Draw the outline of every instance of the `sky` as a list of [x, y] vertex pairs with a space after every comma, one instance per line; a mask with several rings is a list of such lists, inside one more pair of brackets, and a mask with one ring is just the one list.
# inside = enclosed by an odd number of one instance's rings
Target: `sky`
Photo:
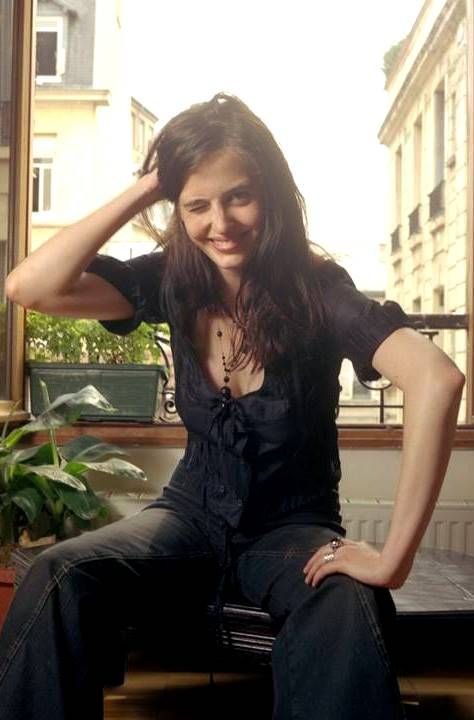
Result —
[[388, 108], [384, 87], [383, 56], [388, 49], [408, 34], [423, 4], [423, 0], [324, 0], [241, 0], [237, 3], [220, 0], [124, 0], [124, 30], [126, 35], [129, 81], [132, 94], [159, 117], [158, 127], [192, 103], [206, 100], [222, 89], [239, 96], [267, 124], [284, 152], [307, 205], [309, 237], [339, 258], [362, 290], [380, 289], [385, 287], [385, 267], [380, 261], [380, 244], [388, 241], [391, 229], [387, 222], [388, 152], [376, 138]]

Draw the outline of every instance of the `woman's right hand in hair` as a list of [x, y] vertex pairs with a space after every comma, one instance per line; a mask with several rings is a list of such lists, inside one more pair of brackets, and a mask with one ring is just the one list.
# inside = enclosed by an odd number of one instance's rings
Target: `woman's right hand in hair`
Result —
[[158, 174], [156, 169], [140, 178], [122, 193], [100, 208], [72, 225], [63, 228], [21, 262], [8, 276], [6, 282], [6, 293], [10, 300], [26, 308], [53, 315], [102, 319], [119, 319], [129, 317], [134, 312], [130, 304], [118, 290], [105, 280], [95, 274], [83, 272], [103, 245], [123, 226], [142, 210], [161, 199]]
[[158, 171], [155, 169], [139, 177], [137, 182], [143, 189], [144, 194], [143, 196], [144, 204], [143, 209], [163, 199], [161, 193]]

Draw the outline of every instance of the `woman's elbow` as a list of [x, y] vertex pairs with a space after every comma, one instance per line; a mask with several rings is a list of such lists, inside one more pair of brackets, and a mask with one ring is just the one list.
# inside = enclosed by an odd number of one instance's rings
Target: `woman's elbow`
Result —
[[448, 361], [444, 363], [442, 368], [435, 369], [432, 374], [431, 381], [432, 385], [441, 393], [447, 393], [453, 396], [461, 396], [466, 380], [464, 373], [459, 369], [455, 363], [448, 359]]
[[24, 292], [22, 292], [21, 285], [15, 276], [14, 270], [6, 277], [5, 284], [5, 295], [10, 301], [23, 307], [26, 309], [34, 309], [31, 299], [26, 296]]

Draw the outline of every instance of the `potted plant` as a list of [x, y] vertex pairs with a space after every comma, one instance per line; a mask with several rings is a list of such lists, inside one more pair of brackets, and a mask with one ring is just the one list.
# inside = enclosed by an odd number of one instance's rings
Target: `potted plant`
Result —
[[[41, 403], [40, 379], [46, 382], [52, 399], [67, 392], [73, 392], [90, 383], [103, 393], [118, 410], [113, 420], [153, 421], [157, 415], [157, 405], [163, 382], [166, 378], [165, 367], [159, 363], [161, 355], [156, 340], [157, 331], [168, 336], [169, 332], [167, 325], [154, 326], [143, 323], [133, 332], [125, 336], [116, 335], [107, 331], [96, 320], [77, 320], [49, 316], [28, 310], [26, 326], [27, 362], [30, 379], [31, 410], [34, 415], [38, 414]], [[107, 414], [100, 408], [89, 410], [82, 416], [84, 420], [104, 419]]]
[[[92, 436], [82, 435], [59, 447], [56, 440], [56, 429], [71, 424], [80, 417], [86, 407], [92, 407], [110, 413], [116, 410], [95, 387], [89, 385], [74, 393], [66, 394], [50, 402], [45, 384], [40, 381], [45, 407], [37, 417], [7, 434], [8, 422], [4, 426], [0, 441], [0, 546], [4, 557], [0, 559], [6, 572], [0, 573], [0, 611], [8, 606], [6, 587], [8, 581], [10, 589], [13, 583], [12, 570], [9, 560], [12, 550], [22, 544], [37, 545], [41, 536], [51, 541], [60, 540], [69, 535], [89, 529], [97, 518], [106, 518], [109, 509], [94, 491], [87, 478], [88, 471], [95, 470], [134, 480], [147, 480], [141, 469], [117, 456], [127, 454], [120, 447], [106, 443]], [[19, 448], [18, 444], [26, 435], [46, 430], [49, 441], [36, 446]]]

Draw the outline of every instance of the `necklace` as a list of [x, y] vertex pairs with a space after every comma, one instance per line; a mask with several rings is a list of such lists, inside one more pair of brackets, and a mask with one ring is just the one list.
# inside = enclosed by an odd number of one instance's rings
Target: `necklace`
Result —
[[[222, 404], [223, 406], [229, 402], [232, 397], [232, 394], [230, 386], [229, 387], [231, 370], [228, 366], [227, 360], [224, 352], [223, 343], [223, 337], [224, 333], [219, 327], [216, 332], [216, 336], [218, 337], [220, 344], [224, 376], [223, 379], [224, 384], [221, 388]], [[235, 328], [236, 322], [237, 321], [233, 320], [232, 321]]]

